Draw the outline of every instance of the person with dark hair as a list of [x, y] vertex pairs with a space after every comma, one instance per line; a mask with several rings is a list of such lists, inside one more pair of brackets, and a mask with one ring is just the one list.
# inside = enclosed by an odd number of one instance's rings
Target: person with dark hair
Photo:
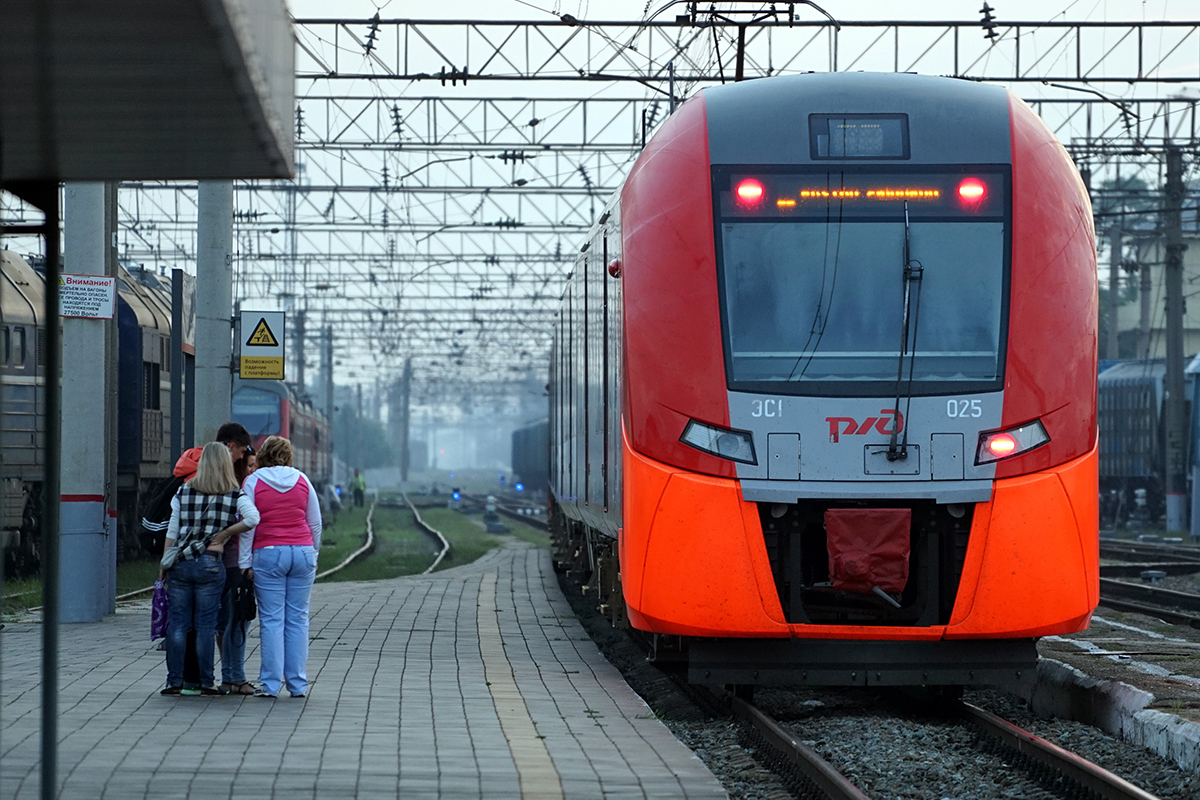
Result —
[[[235, 537], [225, 545], [222, 560], [227, 575], [217, 620], [216, 636], [222, 662], [222, 683], [220, 688], [226, 693], [233, 692], [251, 695], [253, 687], [245, 678], [243, 665], [245, 648], [245, 624], [240, 627], [241, 638], [230, 624], [234, 593], [241, 580], [241, 571], [237, 568], [239, 538]], [[230, 421], [220, 426], [215, 441], [225, 444], [230, 451], [235, 477], [240, 486], [247, 474], [247, 461], [254, 453], [251, 436], [242, 424]], [[196, 656], [195, 630], [188, 633], [184, 667], [184, 692], [193, 693], [199, 688], [199, 671]], [[195, 474], [202, 447], [193, 447], [184, 452], [176, 463], [172, 473], [188, 481]], [[230, 657], [225, 656], [227, 647], [231, 650]]]

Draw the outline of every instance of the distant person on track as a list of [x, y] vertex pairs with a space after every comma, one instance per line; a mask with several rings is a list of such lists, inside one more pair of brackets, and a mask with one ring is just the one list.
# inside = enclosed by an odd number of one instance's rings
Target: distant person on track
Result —
[[283, 437], [269, 436], [257, 453], [258, 468], [245, 482], [243, 489], [253, 502], [260, 516], [257, 527], [241, 535], [239, 562], [245, 576], [254, 580], [260, 627], [261, 651], [260, 686], [254, 696], [275, 698], [284, 684], [292, 697], [304, 697], [308, 690], [306, 667], [308, 653], [309, 603], [316, 572], [322, 525], [317, 494], [307, 476], [291, 466], [293, 454], [290, 442]]
[[225, 542], [257, 524], [259, 515], [252, 502], [239, 489], [229, 448], [216, 441], [203, 447], [194, 476], [179, 490], [172, 502], [172, 511], [163, 556], [178, 547], [178, 558], [159, 577], [166, 576], [170, 603], [166, 644], [168, 675], [163, 695], [183, 694], [183, 673], [188, 630], [195, 630], [199, 685], [198, 694], [213, 695], [221, 693], [214, 685], [213, 662], [216, 623], [225, 576], [221, 560]]
[[354, 503], [356, 507], [364, 507], [364, 497], [366, 485], [365, 478], [358, 469], [355, 469], [353, 477], [351, 481], [351, 486], [353, 493]]

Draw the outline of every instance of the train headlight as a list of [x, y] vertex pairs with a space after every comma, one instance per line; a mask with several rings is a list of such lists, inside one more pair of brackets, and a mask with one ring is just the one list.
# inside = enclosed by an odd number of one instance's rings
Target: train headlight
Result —
[[1022, 454], [1049, 442], [1050, 438], [1041, 422], [1036, 420], [1021, 426], [1001, 431], [984, 432], [980, 434], [975, 464], [980, 465], [1001, 460]]
[[757, 464], [751, 432], [725, 429], [709, 425], [690, 419], [679, 441], [695, 448], [719, 457], [748, 464]]

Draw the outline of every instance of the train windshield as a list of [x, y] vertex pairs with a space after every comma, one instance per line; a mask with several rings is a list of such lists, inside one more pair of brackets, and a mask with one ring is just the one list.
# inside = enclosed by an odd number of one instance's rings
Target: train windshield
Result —
[[233, 420], [243, 425], [253, 438], [280, 433], [281, 417], [281, 396], [268, 391], [243, 385], [237, 389], [232, 398], [232, 414]]
[[[728, 384], [734, 390], [794, 394], [885, 395], [895, 390], [904, 321], [904, 267], [907, 260], [922, 276], [913, 291], [909, 325], [912, 354], [912, 395], [1001, 389], [1007, 288], [1009, 177], [1004, 167], [939, 172], [853, 171], [782, 173], [749, 172], [744, 168], [714, 170], [722, 317]], [[910, 360], [906, 354], [903, 372], [907, 383]]]

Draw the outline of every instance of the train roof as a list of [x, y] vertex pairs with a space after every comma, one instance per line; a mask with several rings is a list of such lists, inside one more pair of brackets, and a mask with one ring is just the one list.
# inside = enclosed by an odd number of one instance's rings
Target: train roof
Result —
[[[0, 318], [9, 323], [40, 324], [43, 317], [44, 301], [44, 274], [39, 268], [43, 259], [35, 259], [36, 267], [14, 251], [0, 251], [0, 262], [5, 282], [5, 291], [1, 292]], [[147, 285], [123, 266], [118, 266], [118, 296], [131, 308], [140, 327], [154, 329], [169, 335], [171, 320], [171, 302], [169, 290], [156, 285]]]
[[234, 375], [232, 388], [234, 392], [243, 387], [257, 389], [268, 392], [287, 399], [291, 401], [315, 407], [307, 393], [301, 390], [296, 384], [279, 380], [271, 380], [255, 379], [245, 380]]
[[37, 326], [43, 317], [44, 301], [44, 279], [25, 259], [16, 253], [8, 250], [0, 250], [0, 270], [3, 274], [3, 288], [0, 292], [0, 319], [9, 324], [25, 324]]
[[148, 282], [140, 275], [145, 270], [132, 271], [119, 264], [118, 269], [118, 294], [134, 313], [140, 327], [154, 329], [168, 336], [171, 329], [171, 297], [169, 288], [164, 288], [156, 282], [152, 284]]
[[1098, 381], [1100, 386], [1119, 385], [1126, 385], [1150, 381], [1161, 382], [1165, 374], [1165, 362], [1160, 359], [1119, 361], [1099, 374]]
[[846, 159], [814, 158], [810, 146], [810, 115], [903, 115], [907, 118], [909, 155], [903, 158], [853, 159], [856, 164], [1011, 164], [1009, 92], [1004, 88], [971, 81], [905, 73], [812, 73], [760, 79], [704, 88], [703, 93], [707, 117], [710, 157], [713, 164], [845, 165]]

